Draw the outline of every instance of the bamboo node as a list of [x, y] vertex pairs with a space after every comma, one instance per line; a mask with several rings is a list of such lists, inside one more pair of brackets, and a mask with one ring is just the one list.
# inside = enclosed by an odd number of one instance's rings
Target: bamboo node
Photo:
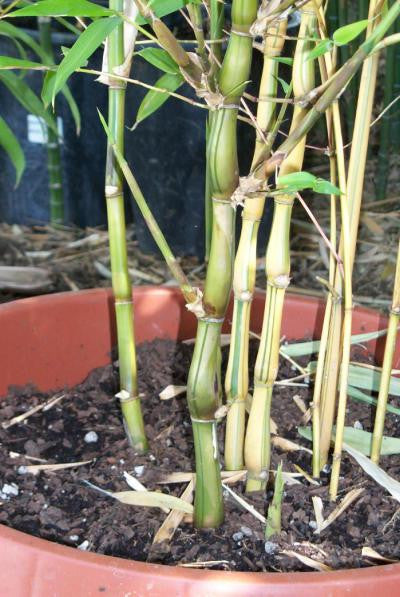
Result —
[[398, 307], [392, 307], [389, 312], [390, 315], [399, 316], [400, 314], [400, 306]]
[[105, 192], [106, 198], [109, 198], [116, 197], [121, 195], [121, 191], [118, 186], [114, 185], [106, 185], [105, 188]]
[[195, 300], [191, 302], [186, 304], [187, 310], [193, 313], [198, 319], [202, 319], [205, 315], [205, 311], [203, 305], [203, 292], [197, 287], [193, 289], [196, 294]]
[[216, 318], [218, 317], [203, 316], [202, 318], [201, 316], [201, 321], [207, 323], [223, 323], [225, 318], [224, 317]]
[[248, 471], [247, 475], [247, 479], [264, 481], [268, 479], [269, 473], [267, 469], [264, 469], [259, 472], [255, 473], [254, 473], [249, 470]]
[[261, 192], [263, 187], [264, 181], [258, 178], [257, 179], [254, 175], [250, 175], [246, 177], [240, 177], [238, 186], [232, 195], [231, 200], [232, 205], [236, 209], [238, 205], [243, 206], [245, 201], [250, 194], [259, 193]]
[[227, 414], [229, 410], [229, 407], [226, 405], [222, 405], [215, 411], [214, 416], [217, 421], [221, 420], [226, 417]]
[[195, 423], [206, 424], [213, 424], [217, 423], [217, 419], [199, 419], [191, 416], [191, 421]]
[[140, 400], [140, 396], [138, 395], [133, 396], [126, 390], [122, 390], [116, 394], [115, 395], [116, 399], [117, 397], [121, 403], [125, 403]]
[[272, 279], [268, 279], [267, 282], [268, 285], [279, 289], [285, 289], [289, 286], [291, 278], [286, 274], [282, 274]]
[[248, 291], [236, 291], [234, 294], [235, 299], [239, 300], [243, 302], [251, 302], [253, 298], [253, 294], [252, 292], [247, 290]]
[[272, 389], [274, 384], [274, 382], [273, 381], [269, 382], [268, 381], [266, 382], [265, 383], [260, 380], [256, 380], [254, 383], [254, 384], [255, 387], [259, 387], [267, 389]]

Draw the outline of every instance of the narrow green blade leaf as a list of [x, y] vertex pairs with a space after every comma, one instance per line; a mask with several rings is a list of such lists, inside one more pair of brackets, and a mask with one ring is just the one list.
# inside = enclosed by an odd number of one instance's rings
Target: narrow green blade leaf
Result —
[[367, 28], [369, 20], [365, 19], [344, 26], [336, 30], [333, 34], [333, 40], [335, 44], [339, 46], [344, 45], [350, 42], [363, 32]]
[[86, 0], [44, 0], [16, 10], [8, 14], [7, 17], [31, 17], [35, 16], [64, 17], [102, 17], [112, 15], [112, 11], [99, 5], [93, 3]]
[[165, 74], [153, 85], [158, 88], [168, 90], [164, 93], [158, 92], [154, 90], [150, 90], [146, 95], [140, 105], [137, 113], [136, 122], [138, 123], [142, 121], [153, 113], [163, 105], [168, 100], [169, 96], [168, 91], [173, 92], [183, 84], [184, 80], [181, 75], [177, 75]]
[[0, 71], [0, 81], [5, 84], [14, 96], [27, 111], [41, 117], [52, 130], [57, 134], [57, 130], [54, 119], [51, 115], [45, 108], [42, 102], [30, 88], [24, 80], [16, 76], [13, 72], [4, 70], [5, 71]]
[[[282, 346], [281, 349], [286, 355], [294, 357], [298, 356], [309, 355], [318, 352], [320, 345], [320, 341], [316, 340], [313, 341], [294, 343]], [[373, 340], [386, 335], [388, 329], [384, 329], [379, 331], [352, 335], [351, 340], [352, 344], [359, 344]]]
[[[154, 13], [160, 18], [161, 18], [179, 10], [184, 8], [189, 2], [194, 0], [154, 0], [149, 2], [149, 4]], [[146, 20], [141, 16], [139, 15], [135, 21], [139, 24], [145, 24]]]
[[[361, 429], [356, 429], [347, 425], [344, 429], [344, 434], [343, 439], [346, 444], [357, 450], [366, 456], [370, 455], [372, 439], [372, 433]], [[381, 455], [392, 455], [400, 453], [400, 439], [394, 437], [384, 436], [382, 440], [382, 444]], [[304, 438], [310, 441], [312, 440], [312, 432], [311, 427], [299, 427], [298, 430], [299, 434]], [[332, 436], [332, 441], [334, 441], [335, 435], [335, 427]]]
[[290, 66], [293, 65], [293, 58], [287, 57], [275, 56], [271, 56], [270, 58], [275, 61], [279, 63], [282, 63]]
[[16, 171], [16, 187], [19, 183], [25, 167], [25, 157], [18, 140], [3, 118], [0, 117], [0, 144], [9, 156], [13, 164]]
[[[372, 391], [378, 392], [380, 387], [381, 375], [380, 371], [371, 369], [357, 365], [351, 364], [349, 367], [349, 374], [348, 381], [349, 385], [355, 386], [355, 387]], [[389, 389], [389, 394], [397, 396], [400, 396], [400, 378], [392, 376], [391, 379]]]
[[[375, 406], [377, 405], [377, 400], [371, 396], [366, 394], [360, 390], [354, 387], [349, 385], [347, 391], [349, 397], [359, 402], [361, 402]], [[386, 411], [400, 416], [400, 409], [395, 407], [390, 404], [387, 404]]]
[[70, 90], [66, 84], [62, 89], [61, 92], [64, 96], [67, 102], [75, 123], [76, 130], [76, 134], [79, 135], [81, 130], [81, 118], [79, 108]]
[[77, 69], [81, 67], [111, 32], [116, 27], [121, 23], [120, 17], [109, 17], [111, 18], [100, 19], [90, 24], [86, 30], [82, 33], [57, 68], [51, 99], [47, 93], [41, 95], [47, 103], [53, 102], [56, 95], [64, 86], [71, 74]]
[[340, 189], [334, 185], [329, 181], [325, 180], [321, 178], [318, 178], [314, 184], [313, 189], [315, 192], [323, 194], [336, 195], [340, 195], [341, 193]]
[[277, 186], [282, 187], [289, 187], [292, 189], [301, 190], [307, 188], [312, 188], [316, 180], [316, 177], [310, 173], [301, 171], [303, 172], [294, 172], [283, 176], [279, 176], [277, 180]]
[[41, 63], [36, 62], [28, 60], [22, 59], [6, 56], [0, 56], [0, 70], [26, 69], [35, 70], [46, 70], [50, 67]]
[[166, 51], [162, 49], [158, 48], [145, 48], [135, 53], [157, 68], [167, 73], [172, 74], [180, 74], [179, 67]]
[[0, 34], [10, 38], [14, 40], [18, 40], [33, 50], [36, 54], [42, 61], [45, 65], [47, 62], [47, 54], [35, 40], [28, 34], [19, 27], [16, 27], [10, 23], [9, 23], [4, 20], [0, 21]]
[[323, 55], [329, 51], [330, 51], [333, 46], [333, 42], [329, 39], [324, 39], [314, 47], [307, 58], [307, 60], [313, 60]]

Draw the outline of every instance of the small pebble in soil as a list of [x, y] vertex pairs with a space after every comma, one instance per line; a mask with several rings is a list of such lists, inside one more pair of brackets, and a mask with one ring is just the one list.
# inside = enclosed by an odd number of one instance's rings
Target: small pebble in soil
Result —
[[134, 467], [135, 474], [139, 477], [142, 476], [142, 475], [144, 471], [144, 465], [138, 465]]
[[236, 532], [232, 535], [232, 539], [236, 542], [240, 542], [244, 537], [244, 534], [241, 532]]
[[17, 473], [21, 475], [23, 475], [27, 473], [27, 467], [23, 465], [22, 465], [17, 468]]
[[308, 522], [310, 528], [314, 530], [317, 528], [317, 524], [316, 521], [312, 520], [310, 520], [309, 523]]
[[75, 542], [79, 540], [79, 536], [77, 535], [70, 535], [69, 538], [69, 540]]
[[89, 546], [89, 542], [88, 540], [84, 540], [81, 544], [77, 546], [77, 548], [83, 551], [84, 551], [88, 550]]
[[363, 430], [363, 424], [358, 420], [357, 419], [354, 423], [353, 427], [356, 429]]
[[240, 530], [243, 534], [243, 535], [247, 537], [251, 537], [253, 534], [252, 530], [248, 527], [246, 526], [242, 526], [241, 525]]
[[14, 483], [9, 484], [5, 483], [2, 488], [0, 494], [1, 499], [6, 499], [12, 497], [18, 496], [19, 492], [19, 490], [18, 486]]
[[277, 549], [277, 544], [270, 541], [266, 541], [264, 545], [265, 552], [269, 555], [270, 555], [274, 554]]
[[94, 431], [89, 431], [91, 432], [87, 432], [84, 437], [84, 441], [89, 444], [92, 443], [96, 443], [98, 440], [98, 434]]

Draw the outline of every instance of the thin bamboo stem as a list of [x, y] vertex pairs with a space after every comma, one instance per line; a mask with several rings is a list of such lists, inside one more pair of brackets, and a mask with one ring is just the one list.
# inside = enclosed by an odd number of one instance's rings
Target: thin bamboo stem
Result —
[[[257, 356], [254, 377], [254, 393], [246, 433], [244, 450], [246, 467], [248, 471], [246, 491], [256, 491], [265, 489], [267, 481], [270, 462], [270, 415], [273, 387], [278, 371], [282, 313], [286, 288], [289, 284], [290, 264], [289, 239], [291, 215], [295, 194], [282, 194], [274, 198], [274, 215], [266, 257], [267, 290], [263, 323], [260, 344]], [[301, 19], [299, 37], [296, 47], [293, 68], [293, 86], [295, 98], [303, 95], [314, 87], [314, 65], [308, 58], [313, 45], [309, 40], [317, 31], [317, 19], [314, 9], [314, 2], [309, 2], [301, 10]], [[302, 136], [291, 153], [281, 162], [280, 175], [302, 170], [306, 138]], [[304, 117], [305, 109], [295, 105], [291, 127], [291, 131], [295, 130]]]
[[394, 354], [396, 347], [397, 332], [400, 320], [400, 241], [398, 245], [396, 268], [395, 278], [393, 292], [392, 307], [390, 313], [381, 377], [373, 432], [372, 436], [371, 453], [371, 460], [378, 464], [380, 457], [387, 404], [392, 371]]
[[187, 389], [188, 402], [193, 426], [196, 460], [196, 484], [194, 522], [198, 527], [216, 527], [223, 521], [223, 511], [218, 452], [215, 439], [215, 414], [221, 401], [220, 374], [220, 332], [231, 290], [233, 265], [235, 213], [230, 199], [238, 183], [237, 145], [236, 138], [237, 109], [244, 85], [249, 76], [252, 53], [252, 38], [247, 34], [256, 16], [257, 0], [234, 0], [232, 7], [232, 32], [222, 66], [218, 74], [218, 88], [228, 106], [218, 109], [213, 119], [208, 146], [208, 155], [213, 206], [211, 247], [205, 285], [203, 302], [206, 315], [199, 321], [193, 358], [190, 368]]
[[[110, 143], [108, 143], [106, 168], [105, 193], [107, 209], [112, 279], [116, 315], [119, 363], [119, 371], [121, 392], [119, 393], [126, 432], [132, 446], [136, 451], [145, 452], [147, 445], [138, 391], [135, 341], [134, 337], [132, 291], [128, 270], [126, 240], [122, 173], [117, 163]], [[125, 83], [112, 80], [109, 84], [109, 103], [108, 124], [111, 135], [119, 151], [123, 154], [124, 138]], [[108, 68], [111, 72], [125, 63], [124, 38], [124, 25], [120, 24], [108, 37]], [[123, 11], [123, 0], [110, 0], [111, 10]]]
[[[377, 70], [379, 54], [375, 53], [364, 62], [361, 75], [360, 92], [358, 99], [348, 174], [347, 192], [349, 199], [348, 207], [342, 199], [342, 248], [345, 274], [344, 287], [344, 316], [342, 332], [342, 350], [336, 430], [330, 486], [330, 496], [332, 500], [336, 499], [338, 488], [347, 399], [348, 372], [350, 357], [352, 314], [352, 299], [351, 280], [356, 248], [364, 178], [373, 105], [376, 84]], [[378, 30], [382, 30], [382, 23], [388, 16], [390, 11], [384, 16], [381, 24], [376, 17], [380, 6], [379, 0], [371, 0], [369, 10], [370, 23], [367, 33], [372, 39]], [[386, 32], [390, 27], [392, 23], [387, 23]], [[397, 7], [393, 5], [392, 9]]]
[[[61, 160], [60, 141], [57, 133], [49, 127], [47, 127], [47, 147], [49, 183], [50, 207], [50, 220], [52, 224], [62, 224], [64, 221], [64, 202], [62, 180]], [[51, 33], [51, 19], [48, 17], [38, 17], [38, 22], [40, 45], [48, 57], [50, 65], [54, 62]], [[52, 115], [50, 108], [47, 111]], [[55, 116], [55, 121], [57, 120], [57, 116]]]
[[[265, 194], [245, 199], [242, 215], [242, 226], [240, 240], [235, 260], [233, 285], [234, 293], [234, 305], [230, 349], [225, 384], [228, 408], [225, 441], [225, 464], [228, 470], [239, 470], [243, 468], [243, 456], [245, 421], [245, 405], [249, 385], [248, 362], [249, 334], [251, 306], [255, 285], [257, 250], [257, 238], [260, 221], [264, 210]], [[275, 26], [270, 26], [265, 33], [263, 71], [260, 86], [260, 94], [275, 96], [277, 89], [278, 63], [276, 59], [283, 49], [286, 20]], [[263, 135], [257, 134], [253, 163], [257, 162], [265, 147], [265, 141], [272, 129], [275, 109], [274, 103], [258, 103], [257, 122]]]

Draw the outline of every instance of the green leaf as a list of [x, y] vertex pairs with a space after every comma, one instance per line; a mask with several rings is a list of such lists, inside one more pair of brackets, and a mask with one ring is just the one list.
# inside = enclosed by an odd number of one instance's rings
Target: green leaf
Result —
[[314, 47], [314, 48], [309, 54], [307, 58], [307, 60], [313, 60], [321, 56], [329, 51], [330, 51], [334, 44], [333, 43], [330, 39], [324, 39]]
[[112, 15], [113, 11], [88, 1], [89, 0], [44, 0], [16, 10], [8, 14], [7, 17], [31, 17], [35, 16], [64, 17], [102, 17]]
[[[154, 90], [150, 90], [143, 99], [139, 107], [136, 118], [136, 124], [142, 121], [153, 113], [163, 105], [168, 100], [169, 96], [168, 92], [162, 93]], [[170, 92], [173, 92], [183, 84], [184, 80], [181, 75], [177, 75], [165, 74], [156, 82], [154, 86], [160, 89], [164, 89]]]
[[0, 34], [10, 38], [14, 40], [19, 40], [30, 48], [39, 56], [43, 63], [47, 63], [47, 54], [35, 40], [28, 34], [19, 27], [16, 27], [10, 23], [3, 20], [0, 23]]
[[282, 63], [290, 66], [293, 65], [293, 58], [287, 57], [275, 56], [271, 56], [271, 59], [279, 63]]
[[[292, 357], [296, 357], [306, 355], [310, 355], [319, 351], [320, 344], [320, 340], [314, 340], [312, 341], [293, 343], [281, 346], [281, 351], [287, 355]], [[360, 334], [351, 335], [351, 344], [360, 344], [366, 342], [385, 336], [387, 332], [387, 329], [383, 329], [378, 331]]]
[[168, 508], [181, 511], [189, 514], [193, 513], [193, 505], [182, 499], [168, 494], [152, 491], [123, 491], [111, 493], [112, 497], [125, 504], [135, 506], [153, 507], [164, 508]]
[[28, 60], [22, 59], [6, 56], [0, 56], [0, 69], [3, 70], [9, 69], [7, 70], [17, 69], [44, 70], [48, 69], [48, 66], [41, 63], [36, 62]]
[[[359, 388], [377, 392], [379, 391], [381, 376], [381, 371], [372, 369], [358, 365], [350, 364], [348, 380], [349, 385]], [[397, 396], [400, 396], [400, 379], [391, 375], [391, 379], [389, 389], [389, 394]]]
[[16, 171], [16, 187], [19, 183], [25, 167], [25, 159], [24, 154], [17, 138], [4, 120], [0, 116], [0, 144], [9, 156], [13, 164]]
[[[343, 439], [344, 443], [357, 450], [366, 456], [370, 455], [372, 439], [372, 433], [361, 429], [356, 429], [353, 427], [345, 426]], [[384, 436], [382, 440], [382, 447], [381, 452], [382, 456], [398, 454], [400, 453], [400, 439], [394, 437]], [[312, 440], [312, 432], [311, 427], [299, 427], [298, 430], [299, 434], [304, 438], [310, 441]], [[335, 437], [335, 428], [333, 428], [332, 439], [333, 441]]]
[[289, 187], [292, 189], [301, 190], [307, 188], [313, 188], [314, 183], [315, 185], [316, 177], [308, 172], [295, 172], [283, 176], [279, 176], [277, 180], [277, 186], [282, 187]]
[[339, 188], [334, 185], [330, 182], [326, 180], [319, 178], [317, 178], [317, 179], [313, 186], [313, 190], [318, 193], [325, 194], [334, 195], [338, 195], [342, 194]]
[[[371, 396], [367, 395], [360, 390], [352, 386], [348, 386], [347, 392], [349, 397], [359, 402], [361, 402], [375, 406], [377, 406], [377, 400]], [[387, 404], [386, 411], [400, 416], [400, 409], [395, 407], [390, 404]]]
[[157, 68], [167, 73], [172, 74], [180, 74], [179, 67], [166, 51], [164, 49], [154, 48], [149, 47], [141, 50], [135, 53]]
[[290, 93], [290, 86], [285, 80], [280, 77], [276, 77], [276, 78], [279, 82], [281, 85], [284, 92], [286, 96]]
[[[42, 91], [42, 96], [46, 103], [54, 103], [54, 99], [57, 94], [64, 86], [71, 74], [83, 65], [104, 40], [121, 22], [120, 17], [109, 17], [111, 18], [100, 19], [91, 23], [83, 33], [79, 37], [59, 65], [56, 72], [53, 85], [49, 85], [44, 94]], [[52, 93], [51, 98], [48, 93], [52, 86]]]
[[[192, 0], [154, 0], [149, 2], [149, 6], [158, 17], [161, 18], [179, 10], [184, 8]], [[145, 24], [147, 21], [140, 15], [136, 19], [137, 24]]]
[[79, 108], [70, 90], [66, 84], [62, 89], [61, 92], [64, 96], [67, 102], [75, 123], [76, 130], [76, 134], [79, 135], [81, 130], [81, 118]]
[[344, 26], [336, 30], [333, 34], [333, 40], [335, 44], [339, 46], [344, 45], [350, 42], [363, 32], [367, 28], [369, 20], [365, 19]]
[[10, 71], [0, 71], [0, 81], [5, 84], [10, 91], [14, 96], [27, 111], [41, 117], [52, 130], [57, 134], [58, 134], [54, 118], [51, 115], [45, 108], [42, 102], [30, 88], [25, 81]]

